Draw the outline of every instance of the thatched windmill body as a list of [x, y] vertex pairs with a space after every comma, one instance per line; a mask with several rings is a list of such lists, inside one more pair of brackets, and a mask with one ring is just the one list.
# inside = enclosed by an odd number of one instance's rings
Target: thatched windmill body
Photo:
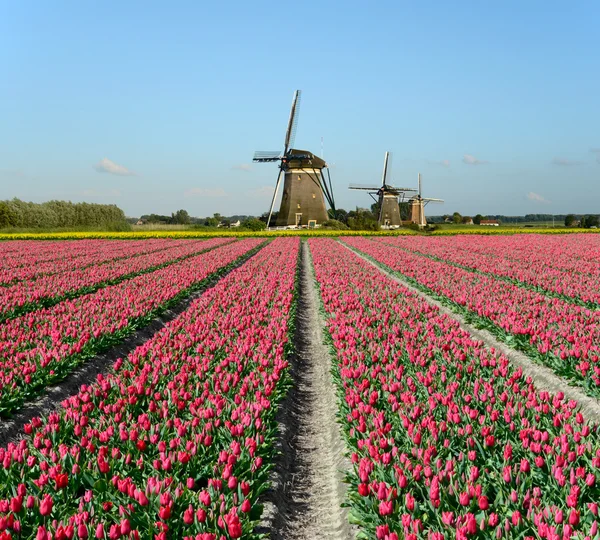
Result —
[[413, 188], [398, 187], [390, 185], [388, 182], [391, 168], [391, 156], [389, 152], [385, 152], [384, 163], [381, 186], [367, 186], [351, 184], [348, 189], [367, 191], [374, 201], [379, 203], [379, 211], [378, 220], [379, 224], [382, 228], [391, 229], [400, 227], [402, 224], [399, 207], [399, 197], [404, 199], [406, 192], [416, 192], [417, 190]]
[[422, 197], [422, 188], [421, 175], [419, 172], [418, 177], [418, 193], [408, 200], [409, 206], [410, 222], [416, 224], [420, 227], [425, 227], [427, 223], [425, 215], [425, 207], [429, 202], [440, 203], [445, 202], [441, 199], [435, 198], [426, 198]]
[[326, 199], [331, 209], [335, 211], [335, 206], [331, 181], [327, 164], [324, 160], [307, 151], [293, 148], [297, 126], [301, 93], [298, 89], [294, 95], [288, 125], [285, 136], [283, 152], [256, 152], [252, 161], [260, 163], [271, 162], [279, 162], [279, 172], [267, 220], [267, 227], [271, 226], [271, 221], [273, 210], [282, 179], [284, 183], [281, 203], [276, 225], [282, 227], [318, 226], [329, 219], [325, 203]]

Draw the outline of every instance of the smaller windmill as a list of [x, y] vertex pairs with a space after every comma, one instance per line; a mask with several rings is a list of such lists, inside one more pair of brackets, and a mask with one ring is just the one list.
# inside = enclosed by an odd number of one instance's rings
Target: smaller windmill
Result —
[[421, 174], [418, 172], [418, 193], [408, 200], [409, 206], [410, 221], [420, 227], [425, 227], [427, 223], [424, 208], [429, 202], [440, 203], [445, 202], [441, 199], [433, 198], [426, 198], [422, 197], [422, 189]]
[[381, 227], [387, 229], [399, 228], [402, 224], [399, 208], [399, 198], [404, 199], [405, 193], [418, 191], [413, 188], [396, 187], [388, 184], [391, 168], [391, 153], [386, 151], [385, 155], [381, 186], [366, 186], [354, 184], [349, 185], [349, 189], [367, 191], [374, 201], [379, 204], [379, 211], [378, 222]]

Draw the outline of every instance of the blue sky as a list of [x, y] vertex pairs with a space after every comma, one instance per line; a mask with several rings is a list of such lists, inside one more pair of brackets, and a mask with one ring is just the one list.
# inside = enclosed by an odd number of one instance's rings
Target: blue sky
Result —
[[281, 148], [293, 92], [297, 88], [303, 91], [296, 146], [320, 153], [323, 136], [325, 159], [330, 163], [337, 205], [349, 209], [370, 203], [368, 196], [347, 190], [348, 183], [379, 183], [385, 150], [393, 151], [393, 180], [398, 184], [415, 185], [418, 171], [423, 174], [424, 196], [445, 198], [444, 206], [430, 207], [429, 213], [498, 214], [600, 212], [599, 2], [475, 2], [118, 2], [9, 2], [0, 2], [0, 199], [16, 197], [36, 201], [59, 199], [116, 203], [133, 217], [147, 212], [168, 213], [182, 207], [194, 215], [266, 212], [278, 170], [274, 164], [250, 164], [254, 150]]

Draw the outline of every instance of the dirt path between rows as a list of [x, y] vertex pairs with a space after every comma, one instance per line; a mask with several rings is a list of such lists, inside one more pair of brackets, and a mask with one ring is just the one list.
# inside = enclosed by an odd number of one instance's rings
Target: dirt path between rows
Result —
[[296, 352], [291, 362], [291, 374], [294, 384], [281, 407], [279, 417], [281, 433], [279, 450], [281, 454], [276, 463], [272, 489], [267, 493], [262, 525], [258, 531], [268, 532], [273, 540], [312, 540], [316, 539], [343, 540], [354, 538], [354, 533], [348, 522], [347, 509], [340, 507], [346, 496], [342, 471], [351, 467], [344, 453], [345, 448], [339, 425], [336, 420], [337, 400], [335, 388], [330, 371], [332, 366], [330, 352], [324, 341], [324, 322], [319, 309], [320, 305], [308, 244], [303, 241], [295, 338]]
[[595, 399], [585, 394], [580, 388], [571, 385], [553, 372], [550, 368], [533, 362], [528, 356], [521, 352], [513, 349], [497, 339], [493, 334], [486, 330], [477, 328], [466, 322], [463, 316], [453, 311], [399, 277], [387, 271], [363, 255], [342, 242], [345, 247], [376, 268], [391, 279], [399, 283], [439, 309], [443, 313], [458, 321], [461, 328], [488, 346], [502, 353], [516, 366], [521, 367], [525, 377], [531, 376], [538, 390], [544, 390], [553, 394], [563, 392], [567, 400], [574, 400], [579, 403], [581, 412], [587, 419], [596, 423], [600, 422], [600, 403]]
[[115, 361], [119, 358], [125, 358], [135, 349], [150, 339], [167, 324], [189, 308], [192, 302], [198, 298], [225, 276], [254, 256], [255, 252], [233, 266], [227, 271], [213, 277], [204, 287], [191, 293], [172, 307], [161, 314], [144, 327], [136, 330], [117, 345], [106, 352], [89, 359], [81, 366], [72, 372], [67, 378], [53, 386], [46, 388], [42, 394], [25, 404], [10, 418], [0, 419], [0, 447], [4, 447], [9, 443], [25, 436], [23, 428], [32, 418], [44, 415], [59, 407], [61, 402], [78, 393], [81, 386], [93, 384], [99, 374], [105, 374], [110, 371]]

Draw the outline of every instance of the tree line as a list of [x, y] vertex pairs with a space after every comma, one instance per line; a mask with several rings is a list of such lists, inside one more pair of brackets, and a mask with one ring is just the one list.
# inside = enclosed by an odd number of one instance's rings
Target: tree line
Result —
[[553, 221], [558, 224], [562, 222], [568, 227], [580, 227], [587, 228], [599, 226], [599, 216], [595, 215], [569, 214], [527, 214], [523, 216], [489, 215], [484, 216], [480, 214], [471, 217], [462, 215], [458, 212], [455, 212], [451, 215], [447, 214], [440, 216], [432, 216], [428, 217], [428, 221], [432, 223], [438, 223], [451, 222], [455, 224], [467, 224], [472, 222], [478, 226], [482, 220], [496, 220], [502, 223], [509, 224], [530, 223], [543, 222], [547, 223]]
[[115, 205], [88, 203], [73, 203], [69, 201], [62, 201], [54, 200], [42, 203], [26, 202], [16, 198], [11, 200], [0, 200], [0, 228], [38, 228], [43, 229], [88, 227], [93, 228], [104, 228], [108, 230], [114, 230], [128, 227], [124, 212]]

